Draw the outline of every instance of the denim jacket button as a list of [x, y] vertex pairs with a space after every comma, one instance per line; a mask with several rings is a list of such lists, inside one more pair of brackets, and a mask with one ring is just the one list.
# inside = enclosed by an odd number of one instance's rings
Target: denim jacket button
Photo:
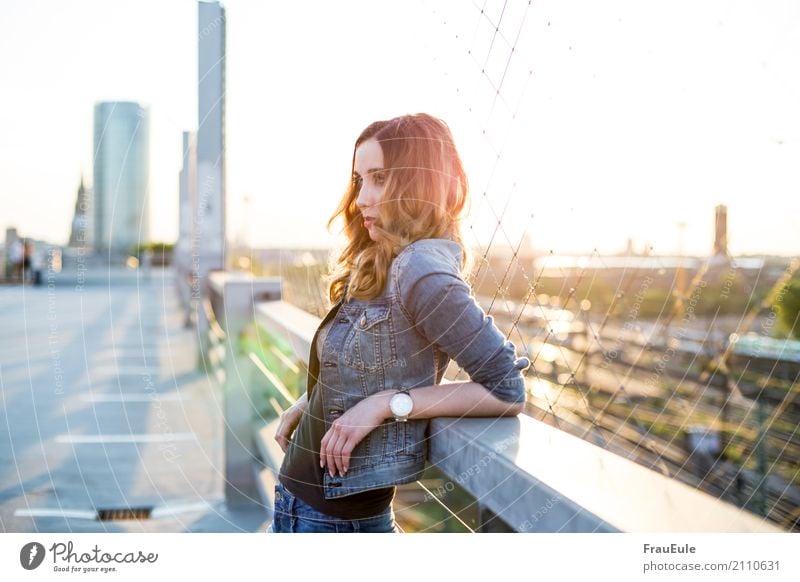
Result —
[[367, 320], [365, 315], [361, 317], [360, 324], [362, 328], [366, 326]]

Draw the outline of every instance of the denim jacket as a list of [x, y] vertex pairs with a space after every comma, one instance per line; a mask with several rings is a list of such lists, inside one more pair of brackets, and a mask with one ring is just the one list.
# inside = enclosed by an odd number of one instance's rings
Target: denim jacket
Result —
[[[323, 393], [323, 407], [326, 432], [334, 420], [365, 397], [386, 389], [409, 388], [413, 399], [413, 389], [440, 383], [451, 358], [464, 370], [472, 381], [482, 384], [496, 397], [507, 402], [524, 402], [525, 386], [522, 371], [531, 364], [527, 357], [517, 358], [515, 349], [471, 295], [470, 289], [460, 275], [462, 247], [448, 239], [420, 239], [403, 248], [393, 260], [383, 292], [375, 299], [340, 301], [330, 309], [320, 326], [335, 316], [324, 342], [321, 360], [317, 358], [316, 332], [312, 341], [307, 381], [309, 400], [316, 383], [327, 388]], [[323, 473], [324, 497], [331, 499], [371, 489], [412, 482], [420, 478], [425, 468], [428, 450], [427, 436], [429, 419], [411, 419], [405, 422], [389, 419], [382, 423], [353, 448], [347, 475]]]

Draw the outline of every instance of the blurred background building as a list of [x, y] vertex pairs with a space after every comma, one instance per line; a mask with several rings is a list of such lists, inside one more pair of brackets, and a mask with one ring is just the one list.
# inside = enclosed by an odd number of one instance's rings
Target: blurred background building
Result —
[[92, 190], [86, 187], [82, 175], [77, 194], [68, 247], [93, 247], [93, 234], [94, 216], [92, 210]]
[[115, 256], [127, 254], [133, 246], [149, 239], [149, 111], [136, 102], [98, 102], [94, 110], [94, 153], [93, 180], [94, 246], [97, 251]]

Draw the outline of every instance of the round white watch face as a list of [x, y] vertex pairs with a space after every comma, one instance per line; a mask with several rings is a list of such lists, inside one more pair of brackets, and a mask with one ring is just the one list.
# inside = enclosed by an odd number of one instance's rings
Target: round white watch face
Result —
[[404, 393], [400, 393], [393, 396], [390, 401], [390, 407], [394, 416], [406, 416], [411, 412], [413, 405], [413, 401], [409, 395]]

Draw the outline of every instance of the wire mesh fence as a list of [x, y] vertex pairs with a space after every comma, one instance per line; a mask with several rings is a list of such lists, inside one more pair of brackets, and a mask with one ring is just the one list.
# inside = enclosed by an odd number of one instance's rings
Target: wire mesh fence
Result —
[[[797, 279], [800, 260], [735, 258], [721, 252], [707, 257], [663, 256], [649, 249], [611, 254], [594, 251], [586, 257], [565, 257], [554, 251], [536, 251], [531, 242], [540, 234], [532, 200], [546, 201], [545, 193], [527, 191], [516, 179], [531, 168], [523, 167], [524, 145], [514, 134], [516, 121], [533, 105], [529, 97], [536, 72], [525, 57], [534, 34], [544, 34], [551, 24], [533, 13], [532, 2], [488, 2], [431, 7], [425, 17], [439, 40], [430, 47], [434, 58], [441, 57], [443, 73], [454, 78], [454, 106], [467, 109], [483, 142], [473, 150], [482, 163], [478, 178], [472, 181], [473, 221], [467, 228], [467, 242], [476, 260], [467, 278], [477, 300], [512, 342], [532, 360], [527, 379], [529, 415], [706, 492], [754, 512], [790, 530], [800, 531], [800, 403], [797, 386], [800, 358], [789, 332], [798, 322], [778, 326], [776, 313], [791, 282]], [[255, 273], [282, 276], [286, 300], [321, 318], [330, 306], [325, 285], [330, 256], [325, 252], [289, 251], [278, 260], [251, 258]], [[454, 380], [467, 378], [453, 362], [446, 376]], [[449, 17], [458, 10], [457, 24]], [[536, 240], [543, 249], [548, 241]]]

